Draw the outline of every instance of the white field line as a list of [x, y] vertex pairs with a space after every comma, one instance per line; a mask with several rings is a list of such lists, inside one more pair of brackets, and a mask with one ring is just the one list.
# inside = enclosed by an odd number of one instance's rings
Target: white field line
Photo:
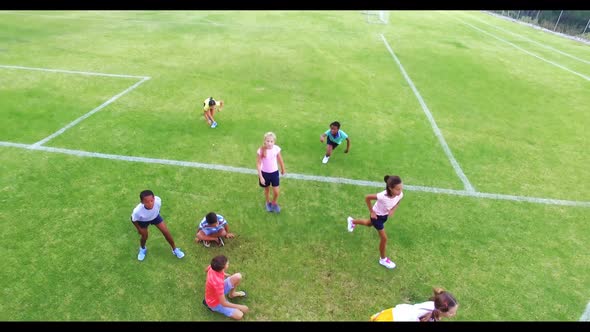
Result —
[[67, 130], [102, 109], [116, 100], [120, 97], [134, 89], [144, 82], [150, 78], [145, 76], [144, 78], [125, 90], [109, 99], [104, 103], [73, 121], [49, 136], [33, 144], [34, 148], [40, 146], [44, 144], [50, 140], [60, 135]]
[[587, 305], [585, 310], [579, 320], [580, 321], [585, 321], [590, 322], [590, 301]]
[[[253, 175], [258, 174], [255, 169], [246, 168], [186, 161], [140, 157], [118, 155], [84, 151], [33, 145], [0, 141], [0, 146], [11, 147], [71, 155], [81, 157], [86, 157], [152, 164], [157, 164], [213, 170]], [[403, 185], [406, 190], [413, 191], [454, 195], [460, 196], [501, 200], [528, 202], [540, 204], [585, 207], [590, 207], [590, 202], [531, 197], [477, 192], [464, 190], [457, 190], [423, 186]], [[384, 186], [383, 182], [379, 182], [341, 178], [290, 173], [282, 177], [284, 178], [308, 181], [343, 184], [381, 188]]]
[[574, 74], [590, 82], [590, 77], [577, 72], [570, 69], [566, 67], [552, 61], [546, 59], [529, 51], [522, 48], [508, 41], [489, 32], [483, 30], [473, 25], [453, 16], [455, 19], [472, 28], [490, 36], [496, 39], [506, 43], [526, 53], [543, 61], [553, 65], [564, 70]]
[[95, 76], [115, 77], [124, 78], [138, 78], [149, 79], [149, 77], [141, 76], [130, 75], [114, 74], [101, 73], [95, 72], [77, 71], [57, 69], [40, 68], [32, 67], [19, 66], [7, 65], [0, 65], [0, 68], [10, 69], [29, 70], [37, 71], [52, 72], [71, 74], [75, 74]]
[[425, 102], [418, 91], [416, 87], [406, 72], [401, 63], [393, 51], [383, 34], [380, 35], [389, 52], [399, 67], [401, 72], [413, 91], [429, 121], [433, 130], [441, 145], [444, 151], [451, 163], [456, 173], [463, 183], [466, 191], [471, 192], [475, 192], [474, 188], [469, 181], [456, 160], [453, 155], [443, 136], [434, 119]]
[[587, 64], [590, 64], [590, 61], [582, 59], [568, 53], [536, 41], [524, 36], [514, 32], [505, 29], [494, 25], [484, 21], [478, 18], [469, 16], [471, 17], [470, 18], [497, 29], [518, 37], [522, 39], [526, 40], [544, 48], [548, 49], [563, 55]]

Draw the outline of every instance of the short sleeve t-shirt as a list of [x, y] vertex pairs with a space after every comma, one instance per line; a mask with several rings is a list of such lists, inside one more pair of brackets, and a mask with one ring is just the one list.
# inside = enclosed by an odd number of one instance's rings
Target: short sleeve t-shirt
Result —
[[203, 232], [207, 235], [213, 234], [218, 232], [219, 231], [224, 228], [227, 223], [227, 222], [222, 215], [218, 214], [217, 215], [218, 224], [215, 226], [210, 226], [207, 222], [206, 217], [205, 217], [200, 221], [198, 230], [203, 230]]
[[159, 214], [161, 206], [161, 200], [159, 196], [154, 196], [154, 204], [153, 208], [149, 210], [145, 208], [144, 203], [139, 203], [134, 209], [131, 216], [132, 221], [139, 221], [146, 222], [154, 220]]
[[344, 131], [340, 130], [339, 129], [336, 135], [337, 136], [332, 135], [331, 131], [329, 128], [325, 133], [330, 141], [331, 141], [337, 144], [341, 144], [344, 140], [348, 138], [348, 136]]
[[[204, 101], [203, 105], [204, 103], [203, 109], [204, 111], [208, 111], [210, 109], [209, 104], [209, 100], [212, 98], [208, 98]], [[220, 106], [220, 101], [216, 100], [215, 102], [215, 106], [214, 107], [216, 108]]]
[[208, 306], [212, 308], [220, 304], [220, 296], [224, 294], [224, 274], [222, 270], [218, 272], [212, 269], [210, 265], [207, 268], [206, 286], [205, 293], [205, 299]]
[[[261, 170], [266, 173], [272, 173], [278, 171], [277, 155], [280, 153], [281, 149], [278, 145], [274, 145], [272, 149], [267, 149], [266, 152], [266, 157], [262, 158], [262, 165]], [[257, 154], [261, 156], [261, 152], [262, 148], [257, 149]]]
[[399, 322], [400, 321], [419, 321], [420, 317], [435, 309], [433, 300], [421, 303], [415, 304], [400, 304], [396, 305], [393, 309], [393, 321]]
[[385, 190], [377, 194], [377, 200], [373, 207], [373, 211], [378, 215], [388, 215], [391, 210], [396, 206], [403, 197], [403, 191], [397, 196], [391, 197], [387, 196], [387, 191]]

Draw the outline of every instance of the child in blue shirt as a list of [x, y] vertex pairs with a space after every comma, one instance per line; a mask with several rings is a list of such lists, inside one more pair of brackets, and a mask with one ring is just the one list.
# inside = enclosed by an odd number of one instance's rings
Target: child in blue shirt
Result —
[[210, 241], [214, 241], [220, 246], [224, 246], [223, 238], [233, 238], [235, 235], [229, 231], [228, 223], [223, 216], [214, 212], [209, 212], [201, 221], [199, 225], [195, 240], [197, 243], [201, 242], [206, 247], [210, 247]]
[[340, 130], [340, 123], [337, 121], [330, 123], [330, 129], [328, 130], [320, 136], [320, 142], [324, 143], [324, 139], [326, 139], [326, 153], [322, 161], [323, 165], [327, 163], [331, 155], [333, 150], [337, 148], [345, 139], [347, 143], [346, 151], [345, 149], [344, 153], [348, 153], [350, 148], [350, 141], [347, 134], [344, 131]]

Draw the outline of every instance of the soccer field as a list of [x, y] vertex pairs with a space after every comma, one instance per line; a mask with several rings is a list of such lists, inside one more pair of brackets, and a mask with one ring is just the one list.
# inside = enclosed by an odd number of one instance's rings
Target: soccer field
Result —
[[[454, 321], [577, 321], [590, 299], [590, 167], [590, 116], [590, 46], [475, 11], [391, 11], [388, 24], [368, 24], [366, 15], [359, 11], [0, 11], [0, 159], [1, 279], [0, 321], [225, 321], [230, 320], [203, 307], [205, 269], [214, 255], [225, 254], [231, 263], [229, 272], [241, 272], [248, 297], [235, 301], [251, 307], [245, 321], [367, 321], [372, 314], [397, 304], [427, 301], [433, 286], [443, 287], [455, 295], [461, 306]], [[387, 222], [387, 253], [398, 266], [391, 271], [378, 264], [378, 234], [367, 227], [347, 233], [346, 216], [368, 218], [364, 196], [384, 190], [383, 175], [399, 175], [404, 181], [405, 195], [394, 217]], [[281, 214], [267, 213], [256, 175], [256, 153], [267, 130], [276, 133], [288, 174], [281, 179]], [[146, 261], [137, 262], [138, 234], [128, 219], [143, 189], [149, 189], [162, 198], [162, 214], [177, 244], [187, 255], [178, 261], [159, 230], [150, 226]], [[211, 210], [223, 215], [237, 238], [225, 240], [225, 246], [206, 248], [193, 242], [198, 222]], [[321, 163], [326, 148], [318, 139], [332, 121], [339, 121], [352, 142], [349, 154], [337, 148], [328, 164]], [[215, 114], [219, 127], [209, 129], [202, 115], [202, 101], [210, 96], [226, 101], [222, 112]]]

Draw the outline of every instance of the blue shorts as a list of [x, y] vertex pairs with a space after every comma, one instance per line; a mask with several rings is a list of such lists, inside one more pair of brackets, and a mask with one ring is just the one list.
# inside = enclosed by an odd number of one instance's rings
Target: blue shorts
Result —
[[331, 145], [333, 148], [334, 149], [338, 147], [339, 145], [339, 143], [334, 142], [329, 139], [327, 139], [327, 145]]
[[267, 187], [272, 184], [272, 187], [278, 187], [279, 185], [279, 172], [278, 170], [276, 171], [271, 173], [267, 173], [263, 171], [261, 171], [261, 173], [265, 181], [265, 185], [264, 185], [259, 181], [259, 185], [262, 187]]
[[147, 228], [150, 224], [155, 225], [156, 225], [162, 222], [163, 220], [163, 218], [158, 213], [157, 217], [150, 221], [137, 221], [137, 222], [141, 228]]
[[[218, 305], [212, 308], [210, 308], [212, 311], [221, 313], [226, 316], [231, 317], [233, 313], [236, 309], [235, 308], [225, 307], [220, 304], [218, 304]], [[224, 281], [224, 295], [226, 295], [234, 288], [232, 284], [231, 285], [230, 277], [227, 277]]]
[[388, 215], [377, 215], [377, 217], [376, 219], [370, 218], [371, 220], [372, 225], [378, 230], [383, 230], [384, 228], [384, 224], [387, 220], [388, 219]]

